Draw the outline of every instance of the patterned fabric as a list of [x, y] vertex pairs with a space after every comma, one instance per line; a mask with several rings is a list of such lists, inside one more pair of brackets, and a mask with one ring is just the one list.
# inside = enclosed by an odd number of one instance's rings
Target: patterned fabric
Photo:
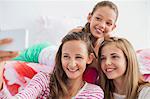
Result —
[[[50, 75], [49, 77], [48, 73], [38, 72], [40, 73], [36, 74], [26, 87], [23, 91], [21, 91], [17, 94], [15, 96], [11, 96], [8, 92], [7, 94], [7, 89], [4, 88], [1, 92], [0, 94], [0, 98], [8, 99], [12, 98], [23, 99], [44, 99], [48, 98], [49, 94], [50, 91], [48, 87], [49, 87]], [[85, 85], [80, 90], [75, 97], [72, 98], [79, 99], [83, 98], [86, 99], [102, 99], [104, 98], [104, 94], [102, 89], [98, 86], [93, 84], [85, 83]]]
[[[53, 45], [51, 45], [48, 43], [41, 43], [31, 47], [24, 51], [16, 58], [13, 60], [28, 62], [32, 62], [32, 63], [14, 62], [16, 61], [6, 63], [5, 69], [4, 72], [4, 80], [9, 91], [10, 91], [11, 95], [15, 95], [16, 94], [25, 87], [33, 76], [40, 71], [45, 71], [49, 69], [44, 69], [45, 67], [49, 68], [54, 67], [54, 61], [56, 53], [58, 47]], [[138, 50], [137, 53], [138, 58], [140, 65], [140, 70], [144, 76], [144, 78], [145, 80], [150, 82], [150, 49], [144, 49], [142, 50]], [[88, 67], [85, 72], [83, 76], [83, 79], [89, 83], [91, 83], [95, 84], [98, 77], [98, 73], [96, 69]], [[38, 63], [39, 64], [34, 64], [34, 63]], [[43, 68], [40, 68], [41, 67]], [[11, 75], [13, 76], [10, 76]]]
[[6, 85], [6, 89], [7, 87], [11, 95], [15, 95], [16, 94], [20, 91], [24, 89], [25, 87], [33, 77], [36, 74], [41, 71], [46, 72], [52, 72], [54, 66], [40, 65], [42, 64], [33, 63], [29, 63], [18, 61], [9, 61], [5, 64], [3, 74], [4, 72], [3, 77], [4, 81]]
[[144, 75], [144, 78], [145, 80], [150, 82], [150, 49], [142, 49], [137, 51], [137, 55], [140, 67], [138, 68], [140, 68], [140, 72]]
[[[13, 59], [18, 61], [8, 62], [6, 63], [4, 73], [4, 80], [9, 91], [10, 91], [11, 95], [15, 95], [16, 94], [23, 89], [37, 72], [42, 71], [46, 71], [46, 69], [43, 69], [47, 66], [53, 68], [54, 66], [54, 61], [56, 53], [58, 47], [53, 45], [51, 45], [48, 43], [41, 43], [36, 45], [35, 45], [22, 52], [19, 57], [17, 57]], [[85, 78], [83, 79], [89, 83], [93, 83], [94, 85], [96, 81], [98, 76], [97, 70], [93, 68], [87, 68], [87, 70], [86, 70], [83, 78]], [[31, 63], [24, 63], [26, 62], [33, 62]], [[40, 63], [38, 64], [33, 64], [35, 63]], [[13, 75], [13, 77], [9, 76], [12, 75]], [[43, 68], [39, 68], [41, 67], [45, 67]], [[20, 62], [23, 61], [25, 62]], [[41, 64], [43, 65], [40, 65]]]

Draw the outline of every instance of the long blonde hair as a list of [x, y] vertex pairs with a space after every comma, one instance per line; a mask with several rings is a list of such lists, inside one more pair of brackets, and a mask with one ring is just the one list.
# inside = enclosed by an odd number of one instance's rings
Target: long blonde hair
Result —
[[[123, 38], [111, 37], [111, 38], [104, 40], [103, 43], [102, 42], [100, 49], [99, 47], [98, 58], [99, 64], [101, 64], [101, 53], [102, 55], [101, 51], [103, 48], [105, 46], [109, 44], [113, 44], [114, 45], [118, 48], [121, 49], [124, 54], [125, 57], [127, 62], [126, 70], [124, 76], [125, 77], [124, 81], [126, 81], [125, 85], [122, 86], [125, 86], [125, 93], [126, 99], [136, 99], [138, 97], [138, 93], [137, 91], [139, 90], [140, 86], [145, 84], [148, 82], [144, 82], [141, 78], [141, 75], [139, 71], [139, 67], [137, 59], [136, 54], [130, 42], [127, 40]], [[113, 83], [113, 80], [108, 79], [102, 71], [101, 66], [99, 66], [100, 74], [100, 85], [103, 89], [105, 93], [105, 99], [113, 99], [113, 93], [115, 89], [115, 87]], [[149, 82], [148, 85], [150, 85]]]

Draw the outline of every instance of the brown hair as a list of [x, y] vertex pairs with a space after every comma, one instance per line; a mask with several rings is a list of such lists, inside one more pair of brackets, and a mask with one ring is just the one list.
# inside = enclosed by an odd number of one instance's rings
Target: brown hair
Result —
[[91, 45], [91, 40], [90, 42], [89, 35], [87, 33], [82, 32], [78, 33], [70, 33], [65, 36], [62, 40], [62, 42], [57, 52], [55, 59], [55, 65], [54, 70], [52, 75], [51, 73], [50, 84], [50, 98], [55, 99], [62, 99], [60, 98], [66, 95], [68, 95], [69, 92], [68, 91], [67, 85], [65, 84], [67, 84], [67, 80], [68, 78], [62, 67], [61, 59], [62, 49], [63, 45], [67, 42], [69, 41], [76, 40], [84, 41], [87, 47], [88, 53], [88, 54], [93, 53], [94, 53], [94, 51]]
[[[98, 2], [94, 7], [91, 13], [92, 16], [96, 10], [101, 7], [108, 7], [112, 9], [113, 9], [116, 14], [116, 18], [115, 23], [117, 21], [119, 13], [118, 10], [117, 6], [112, 2], [110, 1], [100, 1], [102, 2]], [[87, 22], [84, 28], [83, 29], [84, 32], [90, 33], [91, 32], [90, 29], [90, 23]]]

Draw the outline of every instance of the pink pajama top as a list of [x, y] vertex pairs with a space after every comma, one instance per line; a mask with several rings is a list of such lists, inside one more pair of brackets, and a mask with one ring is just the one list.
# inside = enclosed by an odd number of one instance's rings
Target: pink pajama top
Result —
[[[19, 93], [14, 96], [11, 95], [7, 89], [7, 87], [6, 89], [4, 84], [4, 88], [1, 90], [0, 95], [0, 99], [47, 99], [49, 96], [50, 91], [49, 86], [50, 77], [48, 73], [40, 72], [36, 74], [31, 80], [24, 90], [20, 91]], [[87, 99], [102, 99], [104, 98], [104, 94], [102, 89], [99, 86], [92, 84], [86, 82], [85, 84], [79, 91], [76, 95], [77, 96], [72, 97], [72, 99], [84, 99], [82, 98]]]

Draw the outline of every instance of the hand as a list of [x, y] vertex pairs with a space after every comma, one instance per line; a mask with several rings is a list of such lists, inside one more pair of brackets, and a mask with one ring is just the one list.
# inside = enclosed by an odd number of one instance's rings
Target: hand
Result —
[[[0, 62], [8, 60], [17, 56], [18, 54], [18, 52], [12, 51], [6, 51], [0, 50]], [[0, 45], [2, 45], [7, 44], [12, 42], [12, 39], [6, 38], [1, 40], [0, 41]]]
[[[18, 52], [10, 51], [6, 51], [0, 50], [0, 91], [2, 89], [3, 85], [3, 79], [2, 75], [3, 71], [3, 68], [5, 61], [17, 56], [18, 54]], [[2, 45], [7, 44], [12, 42], [12, 39], [6, 38], [1, 40], [0, 41], [0, 45]]]
[[104, 35], [104, 37], [97, 39], [97, 41], [95, 42], [95, 46], [94, 49], [97, 56], [98, 54], [99, 48], [101, 47], [101, 43], [105, 40], [111, 37], [112, 36], [108, 33]]
[[83, 27], [81, 26], [79, 26], [75, 28], [70, 31], [69, 32], [69, 33], [76, 32], [82, 32]]
[[104, 37], [97, 39], [96, 43], [95, 41], [94, 49], [96, 56], [98, 56], [98, 52], [101, 44], [104, 40]]
[[3, 78], [2, 73], [3, 75], [3, 69], [5, 62], [3, 61], [4, 62], [0, 62], [0, 90], [2, 90], [3, 84]]
[[109, 33], [106, 33], [104, 36], [104, 40], [109, 38], [113, 36]]

